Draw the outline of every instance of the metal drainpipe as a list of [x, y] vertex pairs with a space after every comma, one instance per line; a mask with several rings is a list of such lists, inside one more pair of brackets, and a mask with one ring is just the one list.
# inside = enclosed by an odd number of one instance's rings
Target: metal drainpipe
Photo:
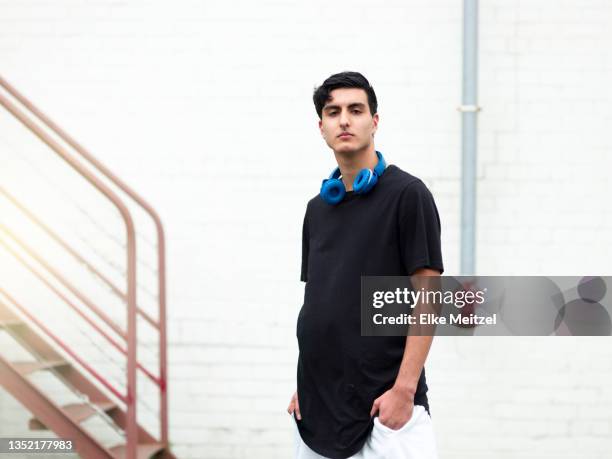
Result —
[[463, 70], [462, 93], [462, 105], [458, 108], [462, 115], [462, 177], [461, 200], [461, 275], [475, 275], [475, 235], [476, 213], [476, 186], [477, 114], [480, 108], [477, 104], [477, 50], [478, 0], [464, 0], [463, 27]]

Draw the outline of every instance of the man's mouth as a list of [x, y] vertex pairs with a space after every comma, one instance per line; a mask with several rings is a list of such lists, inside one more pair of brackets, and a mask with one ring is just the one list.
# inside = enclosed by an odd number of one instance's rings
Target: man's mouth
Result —
[[352, 134], [348, 133], [344, 132], [346, 133], [342, 133], [337, 137], [344, 138], [352, 137]]

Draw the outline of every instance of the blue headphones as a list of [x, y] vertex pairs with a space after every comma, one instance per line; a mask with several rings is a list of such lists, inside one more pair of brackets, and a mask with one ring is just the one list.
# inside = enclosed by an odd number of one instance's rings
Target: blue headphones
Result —
[[[353, 184], [353, 189], [356, 194], [365, 194], [372, 190], [377, 183], [379, 178], [383, 173], [387, 165], [383, 156], [379, 151], [375, 151], [379, 161], [373, 170], [369, 169], [362, 169], [357, 175]], [[321, 187], [320, 194], [321, 198], [327, 203], [331, 205], [335, 205], [342, 201], [345, 196], [346, 192], [344, 184], [340, 178], [340, 169], [337, 167], [328, 178], [323, 180]]]

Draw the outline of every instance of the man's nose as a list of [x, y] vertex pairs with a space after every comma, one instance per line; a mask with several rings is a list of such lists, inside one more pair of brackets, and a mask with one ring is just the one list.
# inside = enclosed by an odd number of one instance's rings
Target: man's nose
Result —
[[342, 127], [347, 126], [348, 126], [349, 122], [349, 119], [348, 112], [344, 111], [342, 111], [340, 115], [340, 124]]

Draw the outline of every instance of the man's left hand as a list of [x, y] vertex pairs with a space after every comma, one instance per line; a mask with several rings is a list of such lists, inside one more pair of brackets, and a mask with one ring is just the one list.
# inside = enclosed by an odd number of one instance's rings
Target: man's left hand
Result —
[[379, 397], [374, 402], [370, 414], [371, 418], [378, 412], [379, 421], [385, 426], [396, 431], [402, 427], [411, 419], [414, 406], [414, 400], [412, 395], [406, 391], [394, 386]]

